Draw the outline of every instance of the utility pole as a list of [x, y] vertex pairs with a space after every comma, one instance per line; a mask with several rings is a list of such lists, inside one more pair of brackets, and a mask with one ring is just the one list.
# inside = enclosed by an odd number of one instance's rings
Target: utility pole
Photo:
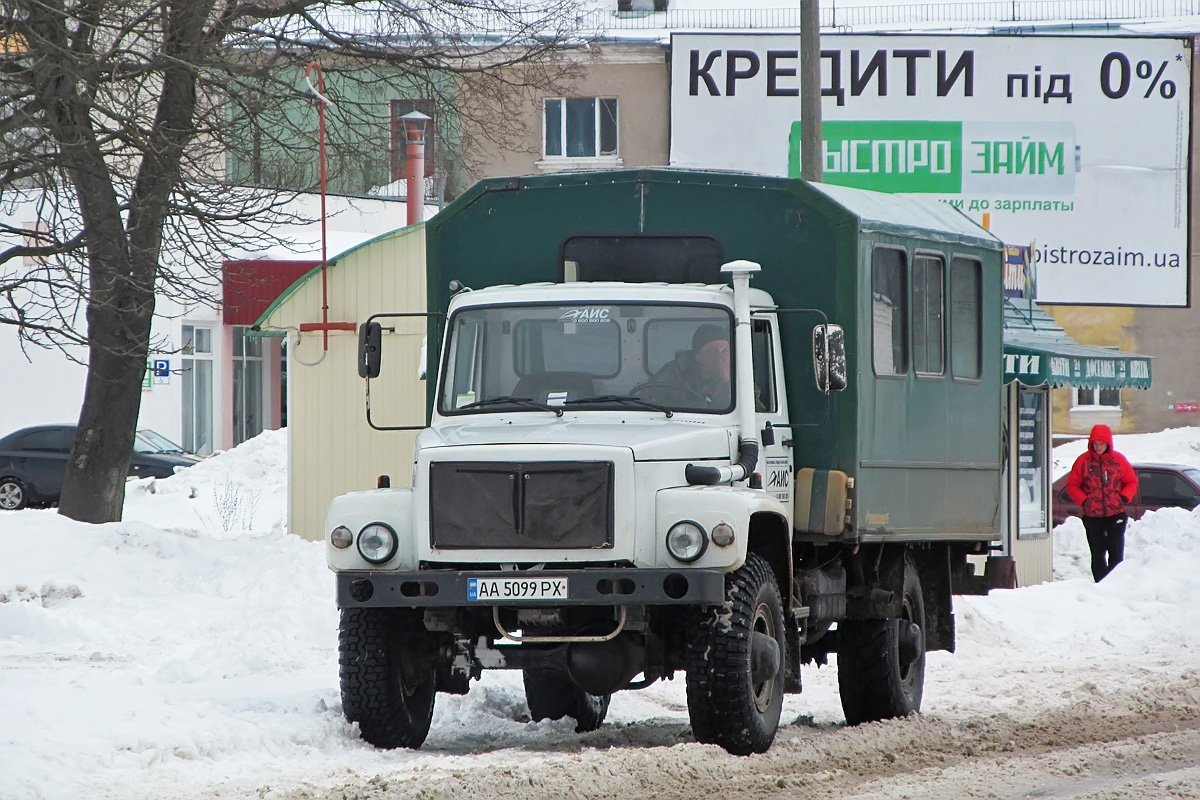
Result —
[[800, 24], [801, 141], [801, 177], [812, 182], [823, 182], [823, 167], [821, 150], [822, 136], [820, 57], [820, 19], [819, 0], [800, 0], [801, 11]]

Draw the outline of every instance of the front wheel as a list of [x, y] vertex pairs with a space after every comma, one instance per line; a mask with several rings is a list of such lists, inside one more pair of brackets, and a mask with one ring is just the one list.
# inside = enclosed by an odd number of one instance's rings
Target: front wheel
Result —
[[359, 723], [363, 739], [380, 748], [419, 748], [427, 736], [431, 722], [436, 692], [436, 675], [428, 657], [429, 638], [419, 617], [404, 610], [359, 608], [342, 610], [339, 634], [339, 670], [343, 708], [347, 720]]
[[608, 712], [611, 695], [591, 695], [574, 682], [569, 675], [555, 669], [524, 669], [523, 676], [527, 702], [533, 721], [547, 719], [556, 720], [567, 716], [576, 720], [576, 733], [584, 733], [598, 729], [602, 724]]
[[27, 506], [29, 501], [25, 487], [20, 480], [10, 477], [0, 478], [0, 510], [18, 510]]
[[691, 623], [687, 645], [687, 702], [693, 730], [698, 742], [719, 744], [734, 756], [765, 752], [773, 742], [781, 714], [784, 691], [786, 641], [781, 597], [776, 578], [768, 562], [752, 552], [743, 566], [726, 577], [726, 601], [720, 606], [703, 609]]
[[920, 710], [925, 670], [925, 614], [919, 574], [913, 560], [905, 555], [900, 618], [839, 622], [837, 665], [840, 698], [847, 722], [852, 725], [908, 715]]

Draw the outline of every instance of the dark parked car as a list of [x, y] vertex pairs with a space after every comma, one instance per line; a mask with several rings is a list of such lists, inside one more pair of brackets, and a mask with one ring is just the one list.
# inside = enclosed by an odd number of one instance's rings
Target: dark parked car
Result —
[[[61, 493], [67, 459], [73, 444], [76, 425], [47, 425], [20, 429], [0, 439], [0, 510], [14, 510], [35, 505], [49, 505], [57, 502]], [[151, 430], [139, 430], [136, 436], [129, 472], [131, 477], [170, 477], [178, 467], [190, 466], [201, 460], [196, 456], [185, 452], [177, 445]]]
[[[1139, 490], [1128, 507], [1130, 519], [1138, 519], [1148, 511], [1168, 507], [1192, 509], [1200, 504], [1200, 469], [1180, 464], [1154, 463], [1133, 463], [1139, 482]], [[1081, 510], [1071, 499], [1066, 490], [1068, 475], [1064, 475], [1053, 483], [1053, 523], [1058, 526], [1069, 516], [1081, 516]]]

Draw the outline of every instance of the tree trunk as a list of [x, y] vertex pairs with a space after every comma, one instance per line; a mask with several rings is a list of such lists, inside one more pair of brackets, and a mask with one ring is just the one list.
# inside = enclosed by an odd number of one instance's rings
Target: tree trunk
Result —
[[[97, 342], [94, 334], [90, 350], [88, 375], [75, 443], [69, 459], [59, 510], [61, 514], [81, 521], [99, 523], [121, 520], [125, 495], [125, 482], [129, 467], [140, 407], [142, 386], [147, 364], [148, 317], [140, 342], [128, 342], [133, 348], [120, 352]], [[89, 312], [89, 328], [119, 326], [118, 315], [110, 311], [94, 314]]]
[[[55, 98], [47, 110], [60, 143], [63, 162], [74, 186], [85, 225], [89, 283], [87, 308], [89, 369], [75, 442], [66, 467], [59, 512], [80, 521], [97, 523], [117, 521], [122, 517], [125, 487], [140, 408], [142, 382], [146, 372], [163, 230], [184, 149], [195, 133], [196, 75], [190, 60], [196, 44], [204, 38], [203, 22], [212, 4], [198, 0], [168, 2], [163, 46], [178, 58], [163, 70], [154, 123], [144, 134], [134, 187], [124, 210], [117, 201], [114, 176], [90, 125], [89, 107], [78, 89], [79, 78], [67, 68], [43, 69], [42, 79]], [[61, 39], [62, 29], [52, 30]]]
[[[60, 514], [82, 521], [97, 523], [119, 521], [122, 517], [125, 487], [140, 409], [142, 383], [146, 373], [150, 330], [154, 306], [154, 265], [138, 264], [132, 268], [124, 259], [115, 264], [93, 256], [87, 317], [89, 336], [89, 369], [74, 446], [68, 461], [60, 503]], [[130, 277], [130, 272], [150, 277]]]

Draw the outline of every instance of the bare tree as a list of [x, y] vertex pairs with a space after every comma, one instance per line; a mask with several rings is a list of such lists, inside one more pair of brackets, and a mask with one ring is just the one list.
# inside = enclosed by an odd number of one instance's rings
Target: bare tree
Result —
[[[349, 153], [381, 137], [377, 99], [399, 91], [436, 101], [444, 111], [443, 138], [466, 150], [457, 130], [484, 130], [496, 143], [519, 134], [499, 118], [486, 125], [463, 125], [464, 94], [498, 98], [558, 85], [564, 74], [557, 54], [582, 43], [575, 0], [260, 0], [0, 0], [0, 203], [35, 207], [38, 224], [31, 230], [0, 229], [0, 324], [18, 327], [23, 345], [86, 353], [88, 372], [76, 440], [68, 464], [59, 513], [96, 523], [120, 519], [147, 358], [160, 343], [150, 342], [157, 292], [185, 301], [211, 302], [223, 253], [268, 244], [290, 198], [278, 188], [308, 189], [315, 185], [316, 144], [305, 67], [318, 58], [325, 66], [341, 146]], [[225, 170], [228, 163], [245, 165], [250, 188], [232, 189]]]

